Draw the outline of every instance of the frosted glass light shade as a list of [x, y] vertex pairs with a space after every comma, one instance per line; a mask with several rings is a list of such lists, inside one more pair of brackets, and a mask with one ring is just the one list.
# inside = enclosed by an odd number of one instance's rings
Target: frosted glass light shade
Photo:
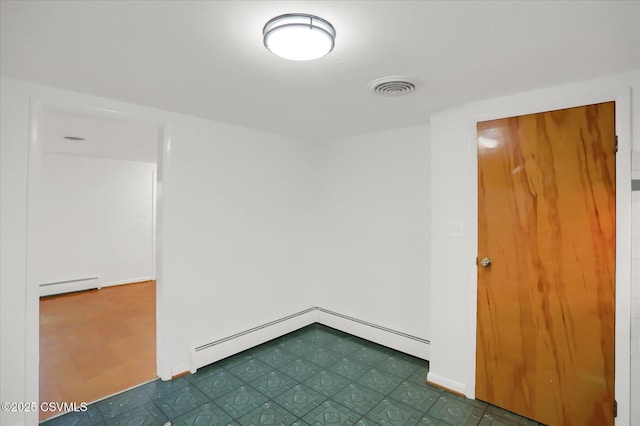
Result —
[[305, 14], [286, 14], [274, 18], [267, 22], [263, 29], [264, 45], [268, 50], [276, 55], [290, 60], [305, 61], [321, 58], [333, 50], [335, 43], [335, 30], [329, 22], [316, 16]]

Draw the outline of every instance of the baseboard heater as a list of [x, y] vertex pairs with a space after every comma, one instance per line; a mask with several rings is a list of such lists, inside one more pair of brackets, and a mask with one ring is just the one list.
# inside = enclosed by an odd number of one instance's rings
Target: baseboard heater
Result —
[[181, 366], [174, 368], [173, 375], [180, 373], [188, 369], [191, 373], [195, 373], [199, 368], [258, 345], [306, 326], [317, 322], [317, 317], [316, 308], [312, 307], [304, 310], [266, 323], [216, 340], [191, 346], [189, 365], [185, 367]]
[[94, 276], [92, 277], [86, 277], [67, 280], [39, 284], [40, 294], [41, 297], [46, 296], [93, 289], [100, 288], [99, 281], [99, 277]]
[[315, 309], [322, 313], [340, 318], [356, 323], [375, 329], [388, 333], [396, 335], [400, 337], [412, 340], [423, 344], [430, 345], [430, 341], [428, 340], [386, 327], [378, 325], [373, 323], [349, 316], [332, 311], [319, 307], [315, 307]]
[[[320, 323], [339, 330], [425, 359], [429, 359], [429, 340], [355, 318], [319, 307], [312, 307], [307, 309], [225, 337], [204, 343], [196, 344], [191, 347], [190, 362], [187, 370], [194, 374], [199, 368], [286, 334], [313, 323]], [[176, 366], [174, 374], [184, 372], [188, 367]]]

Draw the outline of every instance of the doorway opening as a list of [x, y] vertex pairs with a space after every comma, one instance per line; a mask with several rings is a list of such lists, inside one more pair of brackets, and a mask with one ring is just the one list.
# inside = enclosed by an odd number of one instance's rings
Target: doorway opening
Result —
[[588, 424], [613, 425], [615, 413], [614, 391], [615, 383], [616, 156], [615, 102], [597, 104], [478, 122], [478, 254], [483, 258], [478, 265], [476, 397], [545, 424]]
[[[30, 155], [28, 225], [30, 235], [27, 268], [29, 272], [28, 286], [38, 298], [39, 362], [39, 402], [68, 403], [89, 403], [157, 378], [156, 281], [156, 199], [158, 156], [162, 141], [162, 128], [108, 111], [71, 108], [45, 104], [39, 106], [32, 128], [36, 136], [31, 138]], [[51, 418], [67, 410], [40, 411], [40, 420]]]

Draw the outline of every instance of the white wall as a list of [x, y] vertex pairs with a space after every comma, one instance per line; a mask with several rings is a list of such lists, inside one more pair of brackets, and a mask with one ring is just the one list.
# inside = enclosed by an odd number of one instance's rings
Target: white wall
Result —
[[[633, 118], [633, 146], [640, 149], [640, 120], [638, 95], [640, 72], [620, 75], [465, 105], [432, 115], [431, 120], [431, 203], [432, 207], [431, 262], [431, 324], [440, 324], [431, 328], [431, 354], [429, 379], [471, 397], [475, 396], [476, 267], [475, 263], [477, 242], [477, 189], [476, 122], [501, 117], [511, 116], [617, 99], [623, 101], [617, 105], [617, 131], [620, 147], [617, 157], [617, 221], [618, 231], [616, 286], [616, 397], [619, 403], [619, 416], [615, 424], [629, 424], [630, 406], [629, 386], [630, 364], [630, 249], [631, 197], [630, 186], [631, 122]], [[452, 232], [462, 228], [462, 235]], [[640, 419], [634, 419], [635, 424], [640, 424]]]
[[[93, 110], [119, 111], [123, 116], [162, 127], [163, 143], [158, 165], [159, 179], [158, 230], [160, 234], [157, 297], [158, 364], [159, 374], [164, 377], [187, 370], [191, 344], [223, 337], [312, 306], [312, 295], [302, 283], [308, 225], [304, 216], [310, 204], [307, 174], [307, 150], [304, 143], [261, 132], [15, 80], [2, 78], [0, 82], [1, 103], [0, 116], [1, 180], [0, 239], [0, 401], [38, 401], [38, 297], [35, 275], [33, 232], [26, 225], [35, 218], [33, 209], [27, 210], [28, 199], [33, 200], [40, 188], [27, 192], [28, 163], [39, 164], [42, 156], [35, 150], [29, 159], [30, 114], [37, 121], [37, 105]], [[1, 425], [36, 424], [38, 415], [1, 412]], [[32, 132], [35, 147], [39, 146], [36, 132]], [[225, 349], [233, 353], [233, 344]]]
[[[30, 100], [40, 100], [46, 105], [68, 104], [76, 108], [114, 110], [164, 128], [164, 140], [159, 161], [159, 231], [161, 235], [158, 293], [158, 365], [161, 376], [187, 370], [191, 344], [220, 338], [315, 305], [430, 340], [431, 379], [473, 396], [475, 344], [476, 169], [475, 148], [475, 121], [502, 115], [515, 115], [604, 99], [640, 88], [638, 72], [464, 106], [432, 115], [430, 143], [427, 128], [415, 127], [312, 145], [261, 132], [4, 78], [0, 79], [0, 160], [1, 172], [0, 235], [0, 401], [30, 401], [38, 399], [37, 293], [34, 280], [27, 222], [27, 186], [28, 158]], [[629, 395], [631, 243], [630, 136], [623, 128], [618, 164], [628, 166], [617, 176], [627, 184], [628, 191], [617, 198], [627, 206], [618, 210], [623, 260], [618, 266], [618, 293], [628, 292], [626, 301], [618, 299], [619, 329], [626, 339], [617, 339], [617, 355], [628, 358], [617, 363], [617, 390], [622, 411], [617, 423], [629, 425]], [[0, 425], [34, 424], [37, 417], [0, 413]], [[638, 96], [634, 96], [634, 146], [640, 148], [638, 117]]]
[[[29, 97], [21, 95], [14, 87], [0, 80], [0, 176], [0, 376], [0, 401], [26, 401], [26, 383], [37, 377], [37, 371], [30, 371], [28, 376], [25, 366], [26, 361], [26, 293], [25, 289], [26, 277], [26, 236], [27, 216], [26, 212], [27, 190], [28, 115], [29, 109]], [[0, 424], [5, 425], [26, 424], [21, 414], [0, 412]], [[29, 339], [38, 338], [32, 334]]]
[[[631, 300], [631, 315], [632, 319], [631, 330], [631, 401], [640, 401], [640, 190], [636, 190], [632, 192], [632, 277]], [[632, 179], [640, 181], [640, 150], [634, 150], [632, 158]], [[635, 420], [635, 424], [640, 424], [640, 404], [633, 404], [632, 409], [631, 418]]]
[[39, 240], [35, 262], [37, 266], [36, 283], [49, 283], [98, 276], [100, 285], [105, 286], [153, 279], [153, 185], [156, 164], [130, 161], [47, 153], [42, 156], [41, 182], [41, 205], [37, 208], [36, 223]]
[[[316, 148], [314, 162], [317, 199], [315, 210], [317, 234], [315, 259], [310, 265], [312, 287], [318, 290], [316, 296], [318, 306], [365, 321], [425, 339], [429, 339], [429, 197], [429, 126], [415, 126], [326, 142]], [[428, 347], [424, 347], [416, 355], [428, 358]], [[408, 347], [398, 347], [412, 353]]]
[[188, 347], [196, 343], [205, 343], [234, 334], [313, 306], [313, 295], [305, 286], [303, 271], [307, 238], [305, 217], [309, 200], [305, 144], [265, 133], [199, 120], [185, 118], [175, 121], [171, 131], [171, 162], [164, 190], [165, 197], [164, 275], [168, 300], [172, 311], [170, 325], [172, 375], [188, 370]]

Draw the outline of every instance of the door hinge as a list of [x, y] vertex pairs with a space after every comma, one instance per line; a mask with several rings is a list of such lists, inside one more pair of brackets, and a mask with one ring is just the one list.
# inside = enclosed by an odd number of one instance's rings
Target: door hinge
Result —
[[614, 153], [617, 153], [618, 151], [618, 137], [616, 134], [615, 139], [615, 144]]
[[618, 415], [618, 407], [617, 400], [614, 400], [613, 409], [614, 413], [614, 417], [615, 419]]

